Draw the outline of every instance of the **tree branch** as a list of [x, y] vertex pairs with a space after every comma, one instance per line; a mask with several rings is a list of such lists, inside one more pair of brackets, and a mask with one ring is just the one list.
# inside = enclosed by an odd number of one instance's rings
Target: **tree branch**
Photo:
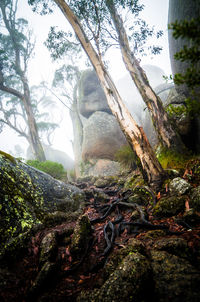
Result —
[[13, 95], [19, 98], [23, 101], [24, 97], [25, 96], [18, 91], [17, 90], [10, 87], [5, 86], [3, 83], [0, 83], [0, 90]]

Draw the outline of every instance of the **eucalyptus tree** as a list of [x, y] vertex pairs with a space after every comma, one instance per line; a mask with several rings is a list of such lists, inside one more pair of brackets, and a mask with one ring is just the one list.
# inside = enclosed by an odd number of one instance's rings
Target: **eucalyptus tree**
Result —
[[[172, 149], [179, 152], [183, 151], [185, 147], [180, 137], [171, 123], [170, 119], [167, 114], [165, 110], [161, 100], [156, 94], [150, 85], [148, 79], [137, 58], [137, 53], [138, 49], [137, 42], [141, 44], [145, 43], [148, 36], [152, 36], [153, 32], [152, 30], [149, 31], [148, 27], [140, 20], [137, 21], [137, 17], [139, 13], [143, 8], [143, 6], [138, 4], [138, 0], [132, 1], [122, 0], [118, 1], [110, 0], [105, 0], [106, 5], [108, 9], [116, 31], [117, 36], [117, 40], [120, 46], [122, 57], [125, 65], [132, 79], [139, 91], [147, 107], [160, 142], [164, 147]], [[122, 9], [127, 7], [131, 13], [133, 18], [136, 18], [136, 22], [142, 23], [140, 25], [141, 36], [136, 32], [134, 26], [130, 29], [134, 32], [128, 36], [122, 16], [118, 13], [118, 9]], [[159, 48], [152, 47], [152, 51], [156, 54], [159, 50]], [[157, 31], [157, 38], [163, 33]], [[129, 39], [132, 42], [133, 46], [131, 49]], [[138, 48], [142, 49], [143, 52], [143, 48]]]
[[[46, 94], [45, 88], [43, 84], [31, 87], [30, 91], [31, 99], [31, 103], [32, 109], [37, 126], [39, 135], [42, 140], [42, 142], [48, 145], [52, 146], [52, 136], [55, 130], [59, 125], [51, 120], [52, 119], [47, 111], [48, 107], [48, 111], [52, 105], [55, 109], [55, 102], [49, 97]], [[26, 112], [22, 102], [20, 102], [19, 98], [14, 95], [10, 94], [5, 95], [2, 91], [0, 94], [0, 123], [1, 127], [7, 126], [14, 130], [19, 136], [25, 138], [30, 145], [30, 138], [28, 121]], [[20, 89], [19, 84], [14, 86]]]
[[[53, 61], [61, 62], [61, 66], [55, 71], [52, 87], [53, 91], [58, 99], [68, 108], [72, 122], [73, 128], [74, 138], [73, 143], [73, 147], [75, 159], [75, 170], [78, 176], [79, 174], [79, 163], [81, 156], [81, 149], [83, 137], [83, 127], [78, 108], [78, 83], [79, 83], [82, 72], [80, 68], [81, 65], [84, 69], [87, 65], [88, 68], [88, 63], [80, 46], [80, 44], [73, 36], [71, 32], [66, 32], [59, 30], [55, 27], [51, 27], [48, 37], [45, 44], [49, 50]], [[85, 62], [83, 65], [83, 61]]]
[[94, 45], [100, 58], [102, 58], [102, 56], [109, 47], [120, 47], [121, 52], [124, 63], [131, 77], [147, 107], [160, 142], [163, 147], [169, 148], [175, 151], [181, 152], [186, 149], [180, 137], [165, 110], [161, 100], [160, 99], [153, 90], [149, 83], [148, 79], [140, 64], [140, 59], [141, 55], [146, 55], [148, 51], [153, 54], [158, 54], [161, 49], [159, 46], [152, 45], [148, 46], [148, 38], [155, 36], [158, 38], [162, 35], [162, 31], [155, 32], [153, 28], [149, 27], [147, 23], [139, 17], [139, 13], [143, 10], [144, 6], [140, 4], [138, 0], [94, 0], [90, 1], [84, 0], [76, 1], [68, 1], [70, 6], [81, 21], [85, 32], [86, 32], [88, 37], [94, 41]]
[[[32, 106], [30, 91], [27, 75], [28, 63], [33, 53], [34, 47], [34, 43], [31, 38], [32, 36], [31, 32], [28, 28], [28, 22], [24, 19], [16, 17], [17, 11], [18, 0], [0, 0], [0, 16], [1, 18], [0, 23], [1, 27], [0, 40], [0, 90], [5, 94], [9, 94], [15, 103], [16, 99], [20, 100], [21, 108], [23, 107], [23, 113], [26, 117], [28, 128], [28, 136], [27, 138], [30, 144], [33, 153], [38, 160], [43, 161], [45, 160], [45, 155], [40, 140]], [[2, 109], [6, 107], [3, 104], [5, 98], [1, 98], [2, 106], [1, 104]]]
[[[97, 28], [93, 34], [98, 33], [95, 37], [95, 42], [94, 47], [87, 34], [87, 26], [85, 31], [79, 19], [75, 14], [68, 4], [63, 0], [54, 0], [63, 13], [66, 18], [71, 25], [82, 47], [86, 53], [91, 63], [96, 71], [98, 77], [103, 89], [107, 99], [108, 104], [112, 112], [115, 116], [118, 121], [120, 126], [132, 148], [133, 148], [137, 155], [140, 160], [143, 173], [144, 176], [149, 183], [154, 185], [160, 183], [164, 179], [165, 174], [160, 164], [157, 159], [155, 154], [149, 143], [147, 138], [142, 128], [137, 125], [137, 124], [125, 106], [118, 92], [112, 79], [109, 74], [103, 61], [102, 56], [101, 50], [98, 43], [98, 37], [101, 33], [100, 29]], [[88, 1], [88, 5], [90, 5], [92, 1]], [[35, 2], [34, 0], [30, 0], [31, 3]], [[90, 13], [89, 8], [87, 13]], [[44, 7], [47, 8], [46, 4]]]

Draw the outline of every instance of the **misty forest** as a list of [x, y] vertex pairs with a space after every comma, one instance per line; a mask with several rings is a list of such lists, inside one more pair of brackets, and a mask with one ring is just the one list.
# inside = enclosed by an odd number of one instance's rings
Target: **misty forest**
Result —
[[200, 0], [151, 0], [0, 0], [0, 301], [7, 302], [67, 302], [119, 302], [123, 301], [146, 302], [198, 302], [200, 297], [200, 91]]

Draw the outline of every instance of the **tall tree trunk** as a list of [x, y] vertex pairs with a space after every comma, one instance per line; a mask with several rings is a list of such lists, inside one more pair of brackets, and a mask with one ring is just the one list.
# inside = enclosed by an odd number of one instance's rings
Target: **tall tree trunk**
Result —
[[6, 7], [4, 2], [0, 3], [0, 7], [2, 14], [5, 26], [9, 33], [11, 39], [15, 54], [15, 68], [16, 72], [20, 78], [23, 86], [23, 94], [15, 89], [11, 88], [4, 84], [4, 78], [3, 73], [1, 67], [0, 74], [0, 90], [8, 93], [18, 97], [22, 102], [24, 106], [27, 117], [27, 121], [29, 130], [29, 142], [31, 146], [32, 151], [35, 157], [40, 161], [45, 161], [45, 156], [43, 148], [39, 138], [37, 127], [32, 108], [30, 95], [30, 91], [27, 79], [24, 72], [21, 67], [20, 60], [20, 52], [15, 31], [14, 29], [15, 24], [8, 21], [6, 14]]
[[115, 116], [119, 122], [120, 126], [131, 146], [135, 151], [137, 155], [140, 160], [143, 171], [143, 173], [150, 184], [155, 184], [161, 182], [164, 176], [164, 172], [155, 155], [152, 149], [142, 128], [138, 126], [125, 106], [111, 78], [105, 68], [102, 62], [94, 49], [86, 35], [78, 19], [64, 0], [53, 0], [60, 8], [64, 15], [67, 19], [71, 25], [75, 32], [82, 46], [89, 58], [96, 71], [101, 84], [107, 98], [108, 104], [112, 112]]
[[81, 175], [80, 171], [81, 155], [82, 151], [83, 131], [83, 127], [82, 123], [78, 109], [77, 98], [77, 94], [78, 84], [76, 84], [73, 90], [73, 102], [71, 106], [70, 115], [72, 122], [74, 135], [73, 148], [75, 159], [75, 170], [76, 178], [80, 177]]
[[23, 102], [27, 117], [28, 124], [29, 128], [30, 144], [32, 149], [32, 151], [36, 158], [40, 161], [44, 161], [46, 160], [45, 155], [39, 136], [36, 122], [34, 116], [31, 103], [30, 91], [29, 87], [28, 82], [25, 75], [23, 74], [22, 73], [21, 78], [23, 84], [24, 94]]
[[127, 35], [124, 27], [122, 19], [119, 14], [118, 14], [113, 0], [106, 0], [106, 4], [108, 8], [115, 27], [117, 33], [123, 60], [127, 69], [131, 76], [131, 77], [139, 91], [147, 107], [149, 112], [155, 129], [158, 135], [159, 142], [165, 147], [172, 149], [178, 152], [181, 152], [186, 149], [180, 137], [172, 125], [164, 108], [161, 100], [155, 93], [149, 83], [145, 73], [133, 53], [131, 52], [129, 44]]
[[29, 130], [28, 140], [35, 158], [39, 160], [40, 161], [44, 161], [46, 160], [45, 156], [39, 137], [37, 127], [34, 116], [31, 104], [30, 98], [26, 94], [22, 94], [16, 90], [12, 88], [5, 86], [1, 83], [0, 84], [0, 90], [2, 91], [16, 96], [20, 99], [24, 106], [27, 117], [27, 121]]

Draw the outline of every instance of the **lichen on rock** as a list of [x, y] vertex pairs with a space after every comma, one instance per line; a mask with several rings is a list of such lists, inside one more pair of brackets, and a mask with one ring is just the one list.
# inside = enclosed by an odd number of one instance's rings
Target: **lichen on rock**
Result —
[[174, 196], [163, 197], [158, 201], [153, 210], [153, 215], [154, 215], [159, 218], [162, 217], [170, 217], [175, 215], [182, 211], [184, 211], [185, 207], [185, 203], [187, 199], [187, 197], [186, 195], [178, 196], [174, 195]]
[[180, 177], [177, 177], [175, 178], [170, 182], [169, 187], [170, 192], [171, 192], [175, 194], [182, 195], [187, 193], [192, 187], [188, 182]]
[[192, 189], [191, 193], [190, 206], [190, 207], [195, 209], [196, 211], [200, 211], [200, 186], [199, 186], [196, 188]]
[[85, 251], [90, 240], [92, 232], [92, 227], [89, 219], [87, 215], [85, 214], [83, 215], [81, 215], [77, 221], [72, 237], [72, 240], [70, 250], [71, 252], [75, 257], [84, 254]]
[[[1, 152], [0, 155], [0, 176], [1, 180], [0, 197], [0, 255], [8, 246], [10, 247], [17, 237], [38, 225], [40, 225], [45, 221], [45, 217], [56, 211], [75, 211], [79, 209], [84, 201], [84, 193], [79, 189], [71, 185], [63, 183], [40, 171], [29, 166], [14, 158], [8, 154]], [[17, 245], [19, 240], [15, 240]]]
[[200, 293], [199, 289], [200, 275], [199, 270], [195, 268], [185, 259], [176, 256], [168, 253], [165, 251], [155, 250], [151, 250], [151, 263], [155, 288], [154, 291], [155, 293], [154, 298], [156, 301], [165, 302], [171, 301], [176, 302], [182, 301], [187, 302], [193, 301], [198, 302]]
[[146, 257], [137, 252], [132, 252], [127, 255], [118, 266], [116, 270], [113, 272], [100, 289], [96, 289], [89, 293], [84, 291], [77, 300], [78, 302], [89, 301], [108, 302], [113, 301], [118, 302], [123, 300], [128, 302], [129, 301], [142, 301], [147, 289], [150, 284], [150, 264]]

